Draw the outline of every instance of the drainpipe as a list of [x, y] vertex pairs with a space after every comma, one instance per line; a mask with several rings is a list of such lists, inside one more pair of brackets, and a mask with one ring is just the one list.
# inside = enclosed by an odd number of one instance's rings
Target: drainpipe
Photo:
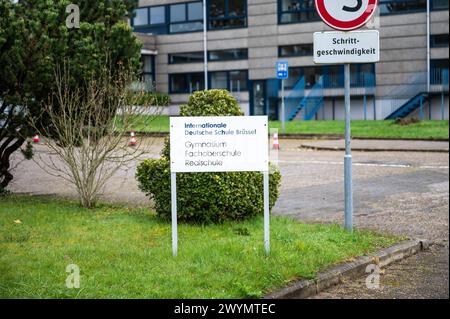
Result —
[[431, 61], [430, 54], [430, 28], [430, 0], [427, 0], [427, 92], [429, 96], [430, 91], [430, 87], [431, 83], [430, 82], [431, 72], [430, 59]]
[[207, 1], [203, 0], [203, 35], [204, 55], [204, 84], [205, 90], [208, 90], [208, 57], [207, 36]]

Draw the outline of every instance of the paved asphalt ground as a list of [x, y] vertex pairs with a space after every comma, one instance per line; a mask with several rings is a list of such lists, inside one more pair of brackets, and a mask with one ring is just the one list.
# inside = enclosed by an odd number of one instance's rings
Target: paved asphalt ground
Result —
[[[354, 198], [354, 217], [355, 227], [369, 229], [431, 240], [435, 243], [431, 249], [386, 268], [382, 274], [380, 288], [375, 290], [366, 289], [365, 279], [348, 282], [330, 289], [313, 298], [449, 298], [449, 225], [449, 153], [411, 152], [396, 152], [353, 152]], [[311, 151], [298, 148], [305, 141], [293, 140], [281, 140], [281, 149], [279, 153], [279, 166], [283, 177], [281, 195], [274, 209], [274, 214], [291, 216], [305, 222], [332, 222], [343, 223], [344, 192], [343, 173], [343, 151]], [[10, 190], [17, 193], [54, 194], [71, 197], [75, 196], [76, 192], [62, 181], [43, 172], [34, 161], [23, 161], [16, 173]], [[135, 165], [129, 169], [118, 172], [109, 184], [108, 192], [103, 195], [103, 199], [136, 205], [149, 204], [148, 200], [138, 189], [134, 177]], [[156, 139], [151, 151], [143, 157], [157, 157], [162, 145], [162, 139]], [[48, 154], [42, 146], [38, 146], [36, 152], [36, 161], [46, 160]], [[402, 147], [408, 147], [407, 142], [397, 142], [405, 143]], [[383, 140], [376, 144], [382, 146]]]

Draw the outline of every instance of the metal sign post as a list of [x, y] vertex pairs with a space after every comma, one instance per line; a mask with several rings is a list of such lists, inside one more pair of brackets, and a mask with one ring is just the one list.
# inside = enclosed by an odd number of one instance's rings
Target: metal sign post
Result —
[[282, 125], [282, 130], [284, 133], [285, 129], [285, 96], [284, 83], [284, 79], [281, 80], [282, 92]]
[[270, 172], [267, 171], [263, 172], [263, 178], [264, 206], [264, 244], [266, 255], [268, 256], [270, 252], [270, 222], [269, 201], [269, 173]]
[[344, 171], [345, 197], [345, 229], [351, 232], [353, 229], [353, 201], [352, 178], [351, 133], [351, 92], [350, 79], [351, 73], [350, 69], [351, 63], [375, 63], [379, 61], [379, 32], [376, 30], [358, 31], [348, 32], [362, 27], [373, 17], [379, 0], [369, 0], [365, 1], [359, 0], [350, 5], [341, 1], [315, 0], [316, 10], [323, 21], [329, 26], [340, 31], [338, 32], [318, 32], [314, 33], [314, 62], [318, 64], [344, 64], [345, 90], [345, 148]]
[[176, 257], [178, 252], [178, 241], [177, 220], [177, 199], [176, 178], [176, 172], [171, 172], [171, 208], [172, 230], [172, 248], [173, 256]]
[[344, 66], [345, 88], [345, 157], [344, 162], [345, 196], [345, 229], [351, 232], [353, 229], [353, 203], [352, 180], [352, 166], [351, 143], [351, 123], [350, 90], [350, 64], [346, 63]]
[[[269, 198], [269, 172], [267, 171], [262, 172], [263, 176], [264, 216], [264, 246], [266, 255], [269, 256], [270, 252], [270, 221]], [[172, 231], [172, 253], [175, 258], [178, 253], [178, 241], [177, 218], [177, 197], [176, 176], [176, 172], [171, 172], [171, 209]]]
[[282, 130], [284, 133], [285, 129], [285, 123], [286, 119], [285, 114], [285, 101], [284, 84], [284, 80], [288, 78], [289, 74], [288, 70], [289, 70], [288, 62], [286, 61], [278, 61], [276, 64], [276, 77], [281, 80], [281, 92], [282, 96], [281, 97], [282, 101], [281, 106], [281, 112]]

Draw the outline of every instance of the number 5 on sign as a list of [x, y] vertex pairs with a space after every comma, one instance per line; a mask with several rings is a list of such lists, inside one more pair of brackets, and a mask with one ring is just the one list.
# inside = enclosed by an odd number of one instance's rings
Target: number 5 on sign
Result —
[[316, 7], [317, 11], [324, 22], [331, 27], [338, 30], [349, 31], [360, 28], [366, 24], [372, 17], [376, 10], [378, 0], [343, 0], [339, 1], [333, 0], [315, 0]]

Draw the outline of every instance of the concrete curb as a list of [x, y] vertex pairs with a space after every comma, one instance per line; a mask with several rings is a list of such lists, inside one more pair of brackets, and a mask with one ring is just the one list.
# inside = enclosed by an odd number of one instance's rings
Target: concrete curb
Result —
[[[279, 133], [279, 139], [293, 139], [316, 140], [335, 140], [344, 139], [344, 134], [297, 134], [293, 133], [291, 134], [283, 133]], [[352, 137], [352, 139], [363, 140], [383, 140], [390, 141], [394, 140], [405, 141], [436, 141], [447, 142], [450, 140], [448, 139], [432, 138], [428, 139], [414, 138], [401, 138], [369, 137]], [[148, 132], [136, 131], [135, 134], [142, 136], [161, 137], [165, 137], [170, 134], [167, 132]]]
[[[316, 140], [337, 140], [342, 139], [345, 137], [343, 135], [331, 134], [289, 134], [279, 133], [279, 135], [278, 135], [280, 139], [293, 139]], [[135, 133], [138, 135], [142, 136], [155, 137], [164, 137], [169, 136], [169, 132], [146, 132], [136, 131]]]
[[315, 295], [324, 290], [330, 287], [341, 283], [346, 279], [353, 279], [367, 275], [366, 271], [366, 267], [371, 264], [377, 264], [382, 268], [388, 265], [418, 253], [419, 251], [428, 249], [430, 244], [427, 240], [419, 239], [402, 242], [390, 247], [381, 250], [370, 256], [365, 256], [357, 257], [354, 261], [340, 264], [331, 268], [324, 272], [318, 274], [316, 279], [312, 280], [299, 280], [280, 290], [269, 294], [263, 297], [263, 299], [303, 299]]
[[394, 141], [428, 141], [445, 142], [449, 142], [449, 139], [447, 138], [401, 138], [395, 137], [397, 138], [381, 137], [353, 137], [352, 135], [352, 139], [359, 140], [375, 140]]
[[[369, 152], [410, 152], [433, 153], [448, 153], [450, 149], [400, 149], [378, 148], [377, 149], [371, 148], [362, 148], [352, 147], [352, 151]], [[298, 148], [303, 149], [318, 151], [345, 151], [345, 147], [324, 147], [320, 146], [306, 145], [303, 144]]]

